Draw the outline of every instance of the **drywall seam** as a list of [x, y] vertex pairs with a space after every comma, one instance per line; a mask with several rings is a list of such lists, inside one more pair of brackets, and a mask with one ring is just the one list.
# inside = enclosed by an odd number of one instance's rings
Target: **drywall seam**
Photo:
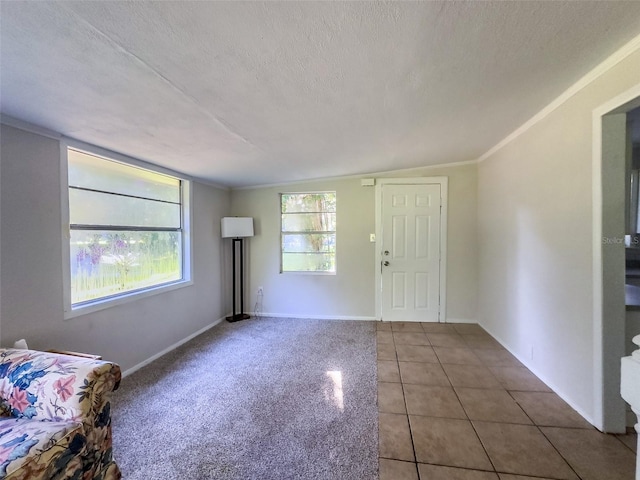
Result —
[[482, 162], [523, 134], [538, 123], [544, 119], [579, 92], [596, 80], [627, 57], [640, 49], [640, 35], [638, 35], [582, 77], [555, 99], [526, 122], [474, 161], [478, 163]]
[[259, 149], [258, 147], [238, 133], [213, 113], [202, 107], [201, 103], [196, 99], [190, 95], [168, 78], [141, 58], [128, 50], [114, 39], [87, 20], [72, 10], [67, 8], [62, 4], [59, 5], [66, 10], [66, 11], [99, 35], [121, 52], [132, 59], [137, 63], [154, 74], [175, 91], [185, 98], [200, 111], [220, 126], [231, 135], [244, 143]]
[[220, 323], [224, 318], [223, 316], [215, 321], [199, 330], [193, 333], [163, 350], [153, 355], [147, 359], [128, 369], [121, 374], [123, 378], [128, 376], [159, 358], [172, 351]]

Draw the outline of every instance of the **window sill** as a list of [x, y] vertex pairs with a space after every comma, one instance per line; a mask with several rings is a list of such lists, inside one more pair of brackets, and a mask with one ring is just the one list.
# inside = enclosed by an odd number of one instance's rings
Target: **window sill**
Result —
[[80, 306], [72, 307], [64, 312], [64, 318], [65, 320], [92, 313], [116, 306], [132, 302], [141, 299], [179, 289], [193, 285], [193, 280], [182, 280], [171, 284], [154, 287], [144, 290], [121, 295], [115, 298], [111, 298], [102, 300], [97, 300], [94, 302]]

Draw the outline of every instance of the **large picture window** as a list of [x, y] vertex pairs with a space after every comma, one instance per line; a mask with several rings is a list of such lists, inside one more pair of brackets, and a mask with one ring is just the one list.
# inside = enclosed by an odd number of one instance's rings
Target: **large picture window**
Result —
[[184, 231], [183, 208], [183, 180], [74, 149], [68, 148], [68, 185], [70, 244], [70, 283], [71, 303], [73, 307], [89, 304], [97, 301], [183, 280], [183, 256]]
[[323, 192], [321, 193], [291, 193], [281, 194], [281, 266], [282, 272], [313, 272], [336, 273], [336, 192]]

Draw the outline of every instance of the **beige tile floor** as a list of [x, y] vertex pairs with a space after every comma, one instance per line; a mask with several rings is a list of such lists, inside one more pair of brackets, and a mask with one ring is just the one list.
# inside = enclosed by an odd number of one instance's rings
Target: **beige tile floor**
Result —
[[377, 328], [379, 434], [380, 480], [386, 480], [624, 480], [634, 480], [636, 435], [605, 435], [596, 430], [479, 326], [467, 324], [395, 323], [379, 322]]

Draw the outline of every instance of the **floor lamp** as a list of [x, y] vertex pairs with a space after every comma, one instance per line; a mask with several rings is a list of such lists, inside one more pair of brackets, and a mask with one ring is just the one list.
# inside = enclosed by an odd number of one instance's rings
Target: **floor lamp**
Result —
[[[233, 315], [225, 318], [228, 322], [234, 322], [250, 318], [250, 315], [244, 313], [244, 281], [243, 276], [244, 272], [243, 257], [243, 240], [247, 237], [252, 237], [254, 233], [252, 217], [224, 217], [221, 221], [221, 234], [222, 238], [232, 238], [232, 265], [233, 278], [232, 282], [233, 308]], [[239, 278], [240, 308], [239, 313], [236, 308], [237, 304], [237, 297], [236, 290], [238, 265], [239, 267]], [[238, 262], [236, 252], [239, 248]]]

